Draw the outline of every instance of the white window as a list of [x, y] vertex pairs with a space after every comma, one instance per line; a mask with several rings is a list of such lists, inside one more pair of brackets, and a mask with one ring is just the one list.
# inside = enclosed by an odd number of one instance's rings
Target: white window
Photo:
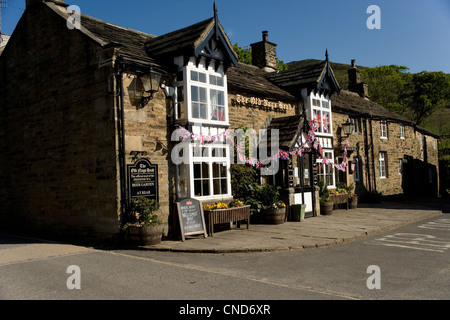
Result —
[[192, 152], [192, 158], [193, 180], [191, 185], [192, 189], [191, 196], [196, 197], [227, 196], [231, 194], [230, 189], [229, 166], [229, 160], [226, 145], [215, 144], [207, 145], [193, 145]]
[[226, 144], [216, 143], [205, 145], [201, 145], [198, 141], [190, 144], [189, 164], [181, 164], [177, 166], [177, 186], [179, 198], [192, 197], [204, 199], [222, 198], [231, 196], [230, 174], [229, 173], [230, 163], [228, 151], [228, 147]]
[[386, 152], [380, 152], [379, 154], [379, 158], [380, 174], [380, 178], [386, 178], [387, 176], [386, 156]]
[[400, 127], [400, 139], [405, 139], [405, 128], [403, 124], [401, 124]]
[[385, 121], [380, 121], [380, 138], [386, 139], [388, 138], [387, 129], [387, 122]]
[[362, 123], [360, 118], [351, 118], [351, 122], [354, 126], [354, 132], [357, 133], [362, 133]]
[[222, 66], [217, 71], [211, 66], [206, 67], [206, 63], [203, 59], [198, 65], [194, 61], [190, 61], [187, 66], [181, 68], [177, 75], [177, 88], [175, 96], [175, 119], [185, 119], [193, 123], [228, 125], [228, 114], [226, 76], [222, 71]]
[[399, 159], [398, 162], [398, 174], [401, 175], [403, 174], [403, 159]]
[[315, 94], [312, 94], [310, 98], [311, 112], [311, 117], [315, 122], [317, 126], [315, 132], [320, 134], [327, 135], [332, 135], [332, 116], [330, 108], [330, 102], [327, 96]]
[[[329, 188], [334, 188], [335, 186], [335, 181], [334, 168], [333, 164], [323, 164], [323, 163], [322, 159], [317, 159], [317, 167], [318, 177], [319, 181], [322, 180], [324, 181], [324, 185], [328, 187]], [[324, 153], [326, 158], [330, 160], [333, 160], [333, 151], [325, 151]]]

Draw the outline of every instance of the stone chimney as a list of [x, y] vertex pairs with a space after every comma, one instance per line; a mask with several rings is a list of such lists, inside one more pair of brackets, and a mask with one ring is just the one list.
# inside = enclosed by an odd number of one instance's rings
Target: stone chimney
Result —
[[265, 70], [267, 72], [273, 72], [278, 70], [277, 65], [276, 44], [272, 43], [268, 41], [268, 31], [262, 31], [262, 41], [260, 42], [254, 43], [250, 45], [252, 49], [252, 63], [253, 65]]
[[42, 2], [52, 2], [56, 4], [56, 5], [67, 6], [65, 3], [65, 0], [26, 0], [26, 8], [30, 8]]
[[368, 92], [368, 85], [365, 83], [361, 83], [360, 78], [360, 72], [358, 68], [356, 67], [356, 63], [354, 59], [352, 59], [351, 62], [351, 66], [349, 70], [348, 71], [348, 77], [349, 81], [348, 88], [349, 91], [354, 92], [358, 94], [362, 97], [369, 97]]

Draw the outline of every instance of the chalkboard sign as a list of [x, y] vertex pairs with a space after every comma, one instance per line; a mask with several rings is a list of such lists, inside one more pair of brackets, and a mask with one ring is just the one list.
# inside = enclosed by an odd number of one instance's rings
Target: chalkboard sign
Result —
[[203, 211], [200, 201], [193, 199], [186, 199], [177, 203], [177, 208], [182, 237], [182, 241], [185, 241], [185, 235], [203, 234], [206, 238], [207, 236]]
[[135, 198], [144, 197], [154, 200], [158, 201], [158, 165], [152, 165], [150, 161], [146, 159], [142, 158], [137, 160], [134, 165], [127, 165], [129, 199]]

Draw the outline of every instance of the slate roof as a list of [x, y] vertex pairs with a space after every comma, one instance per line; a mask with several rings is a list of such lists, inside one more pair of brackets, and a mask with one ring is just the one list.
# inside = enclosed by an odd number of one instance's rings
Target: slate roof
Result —
[[291, 116], [273, 118], [267, 128], [268, 134], [261, 139], [260, 144], [261, 148], [267, 148], [268, 152], [271, 148], [272, 136], [270, 130], [278, 130], [279, 137], [278, 144], [279, 144], [278, 148], [284, 150], [289, 151], [294, 149], [296, 143], [300, 134], [301, 134], [304, 124], [304, 119], [303, 115], [295, 115]]
[[278, 87], [266, 78], [266, 72], [258, 67], [242, 63], [238, 63], [238, 67], [230, 67], [227, 72], [228, 88], [230, 91], [241, 92], [246, 92], [250, 94], [255, 94], [267, 97], [274, 97], [280, 99], [295, 100], [294, 96], [288, 92]]
[[430, 132], [423, 128], [414, 124], [411, 120], [390, 111], [386, 108], [366, 98], [361, 97], [359, 94], [345, 90], [341, 90], [340, 94], [334, 95], [331, 99], [331, 103], [333, 112], [345, 113], [351, 116], [370, 118], [371, 117], [375, 120], [384, 120], [391, 121], [408, 125], [415, 127], [419, 131], [425, 134], [438, 138], [439, 136]]
[[303, 86], [305, 87], [311, 84], [317, 84], [321, 77], [325, 69], [326, 61], [321, 61], [321, 62], [296, 69], [280, 71], [267, 74], [267, 78], [275, 83], [281, 87], [285, 88], [295, 86]]
[[171, 32], [167, 34], [152, 38], [146, 42], [146, 49], [155, 56], [170, 55], [171, 57], [182, 54], [187, 51], [193, 51], [196, 43], [200, 40], [205, 38], [207, 33], [214, 24], [214, 18], [211, 18], [185, 28]]
[[281, 71], [267, 74], [266, 77], [278, 86], [294, 94], [299, 94], [300, 89], [305, 88], [309, 90], [326, 90], [332, 93], [341, 91], [338, 84], [333, 71], [328, 60], [328, 53], [326, 53], [326, 60], [298, 68]]

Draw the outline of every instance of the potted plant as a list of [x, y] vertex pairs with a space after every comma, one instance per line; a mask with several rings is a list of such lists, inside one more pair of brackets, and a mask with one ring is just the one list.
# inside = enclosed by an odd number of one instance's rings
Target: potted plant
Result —
[[356, 209], [357, 207], [358, 200], [358, 196], [354, 193], [351, 193], [349, 196], [349, 208], [352, 209]]
[[261, 187], [260, 194], [260, 200], [263, 206], [260, 213], [262, 222], [269, 224], [281, 224], [285, 222], [286, 218], [286, 204], [280, 200], [279, 195], [279, 188], [271, 185], [266, 185]]
[[324, 196], [323, 195], [320, 199], [320, 214], [325, 215], [331, 215], [333, 211], [334, 203], [333, 199], [328, 195]]
[[324, 181], [320, 179], [319, 183], [319, 187], [320, 207], [320, 214], [324, 215], [328, 215], [332, 214], [334, 203], [333, 199], [330, 197], [330, 193], [326, 186], [324, 185]]
[[129, 213], [129, 222], [125, 224], [124, 228], [128, 230], [129, 238], [133, 244], [143, 246], [154, 245], [160, 243], [162, 239], [163, 228], [162, 221], [159, 215], [156, 211], [159, 210], [159, 202], [143, 197], [132, 199], [128, 209]]

